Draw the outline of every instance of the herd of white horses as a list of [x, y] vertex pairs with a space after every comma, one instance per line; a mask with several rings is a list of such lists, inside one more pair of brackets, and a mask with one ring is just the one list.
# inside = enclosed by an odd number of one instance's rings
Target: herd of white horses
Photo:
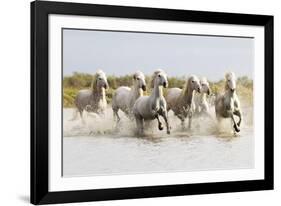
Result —
[[[167, 75], [164, 71], [159, 69], [155, 71], [152, 75], [150, 87], [152, 91], [148, 97], [143, 94], [147, 87], [144, 73], [139, 71], [135, 72], [132, 76], [133, 83], [132, 87], [122, 86], [116, 89], [112, 99], [112, 106], [113, 114], [118, 125], [121, 119], [118, 112], [120, 110], [125, 113], [127, 117], [136, 122], [136, 127], [138, 135], [144, 135], [144, 121], [158, 120], [158, 130], [163, 130], [163, 126], [161, 122], [160, 116], [164, 119], [167, 133], [170, 134], [171, 130], [168, 114], [169, 110], [172, 110], [176, 116], [180, 119], [182, 128], [185, 129], [185, 121], [188, 117], [188, 129], [192, 129], [192, 119], [194, 115], [205, 115], [211, 118], [209, 106], [206, 96], [211, 94], [209, 84], [206, 78], [199, 79], [196, 75], [189, 76], [183, 88], [168, 88], [169, 85]], [[106, 90], [109, 86], [107, 81], [106, 74], [99, 69], [94, 76], [90, 89], [86, 90], [80, 90], [77, 95], [74, 102], [76, 106], [75, 115], [73, 119], [77, 118], [79, 112], [83, 121], [83, 111], [96, 113], [98, 115], [103, 116], [107, 107], [106, 94]], [[236, 91], [236, 80], [234, 72], [229, 72], [225, 74], [225, 86], [224, 93], [216, 95], [214, 104], [216, 117], [219, 123], [223, 118], [228, 118], [232, 121], [234, 134], [239, 132], [242, 119], [242, 114], [238, 97]], [[167, 88], [166, 95], [163, 94], [163, 88]], [[235, 115], [239, 117], [238, 123], [234, 117]]]

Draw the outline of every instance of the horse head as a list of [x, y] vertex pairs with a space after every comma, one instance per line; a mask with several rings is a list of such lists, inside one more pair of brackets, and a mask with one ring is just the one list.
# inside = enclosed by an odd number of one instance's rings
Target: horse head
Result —
[[226, 90], [229, 90], [233, 93], [236, 89], [236, 81], [235, 74], [233, 72], [229, 72], [225, 74], [226, 85], [225, 86]]
[[202, 77], [200, 81], [201, 89], [202, 94], [203, 93], [207, 93], [209, 96], [211, 92], [210, 89], [209, 83], [205, 77], [203, 77], [203, 79]]
[[98, 70], [94, 76], [94, 78], [92, 82], [92, 86], [93, 90], [100, 89], [102, 88], [107, 89], [109, 87], [108, 84], [107, 80], [106, 75], [102, 70]]
[[168, 82], [167, 75], [163, 70], [159, 69], [155, 71], [152, 77], [151, 85], [152, 89], [154, 86], [163, 86], [165, 88], [169, 87], [168, 86]]
[[143, 73], [139, 71], [138, 71], [134, 73], [133, 77], [134, 85], [136, 85], [136, 86], [144, 91], [146, 91], [146, 84], [145, 77]]
[[200, 93], [201, 91], [201, 87], [200, 82], [198, 77], [194, 75], [191, 75], [188, 79], [188, 85], [187, 85], [190, 90], [191, 88], [191, 91], [195, 91], [194, 90]]

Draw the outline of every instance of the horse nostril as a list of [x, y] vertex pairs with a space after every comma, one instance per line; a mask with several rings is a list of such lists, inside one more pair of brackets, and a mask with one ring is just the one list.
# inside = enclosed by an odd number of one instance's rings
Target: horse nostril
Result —
[[167, 86], [167, 82], [164, 82], [163, 85], [166, 89]]
[[199, 88], [196, 90], [200, 93], [201, 93], [201, 89]]
[[234, 92], [235, 90], [236, 89], [231, 89], [231, 92]]
[[146, 85], [143, 85], [142, 88], [143, 91], [146, 91]]

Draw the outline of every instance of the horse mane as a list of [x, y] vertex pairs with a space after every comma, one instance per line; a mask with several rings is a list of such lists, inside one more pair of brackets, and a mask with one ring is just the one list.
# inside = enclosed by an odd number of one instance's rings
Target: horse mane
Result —
[[92, 83], [91, 84], [91, 88], [94, 93], [97, 91], [97, 79], [100, 77], [98, 76], [105, 75], [105, 74], [102, 70], [98, 70], [93, 77]]
[[152, 88], [154, 88], [154, 81], [158, 74], [162, 72], [165, 73], [162, 69], [157, 69], [153, 74], [151, 79], [150, 86]]

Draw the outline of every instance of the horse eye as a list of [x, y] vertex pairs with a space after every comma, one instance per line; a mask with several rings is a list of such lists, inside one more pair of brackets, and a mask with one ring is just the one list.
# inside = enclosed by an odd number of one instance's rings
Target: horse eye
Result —
[[192, 83], [194, 83], [194, 80], [192, 80]]
[[138, 80], [141, 78], [137, 77], [137, 81]]
[[158, 76], [159, 77], [161, 77], [160, 73]]
[[102, 78], [99, 78], [99, 80], [102, 80]]

